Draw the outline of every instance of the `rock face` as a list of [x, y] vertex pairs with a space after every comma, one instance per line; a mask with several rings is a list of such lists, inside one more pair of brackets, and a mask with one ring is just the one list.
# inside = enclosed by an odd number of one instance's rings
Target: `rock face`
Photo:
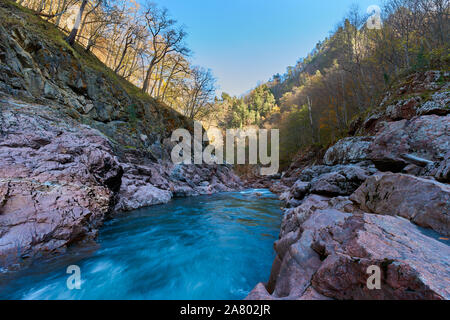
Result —
[[[287, 203], [279, 237], [274, 246], [276, 256], [268, 283], [259, 283], [246, 299], [315, 299], [450, 299], [450, 204], [449, 168], [450, 144], [450, 119], [448, 113], [448, 73], [430, 72], [412, 75], [405, 86], [400, 87], [397, 92], [388, 94], [381, 105], [364, 119], [360, 119], [351, 130], [359, 136], [342, 139], [326, 151], [322, 165], [304, 165], [288, 177], [297, 179], [282, 186], [285, 180], [279, 181], [276, 189], [283, 192], [280, 199]], [[380, 272], [381, 289], [374, 289], [367, 284], [375, 266]]]
[[0, 143], [0, 266], [13, 265], [34, 257], [37, 253], [50, 252], [59, 250], [76, 241], [95, 238], [97, 230], [109, 213], [114, 202], [114, 194], [120, 187], [123, 171], [117, 158], [113, 154], [110, 144], [99, 132], [70, 120], [62, 120], [60, 114], [48, 107], [2, 100], [1, 104], [2, 114]]
[[139, 90], [116, 75], [94, 57], [85, 58], [86, 54], [82, 49], [79, 53], [64, 42], [64, 34], [59, 32], [52, 24], [41, 21], [33, 23], [37, 18], [3, 1], [0, 5], [0, 17], [8, 17], [8, 22], [0, 21], [0, 91], [14, 97], [31, 101], [44, 105], [53, 105], [73, 118], [98, 130], [119, 144], [131, 148], [148, 150], [149, 157], [151, 153], [154, 161], [158, 156], [158, 145], [168, 138], [173, 130], [180, 128], [192, 129], [193, 124], [172, 109], [148, 96], [134, 94]]
[[410, 155], [422, 158], [431, 162], [439, 162], [449, 158], [447, 153], [450, 151], [450, 115], [444, 116], [431, 115], [417, 117], [408, 120], [404, 119], [393, 122], [384, 122], [379, 124], [377, 134], [373, 137], [355, 137], [343, 139], [329, 149], [326, 154], [323, 162], [328, 165], [334, 165], [340, 163], [354, 163], [366, 160], [372, 160], [380, 170], [400, 172], [404, 168], [411, 162], [410, 159], [405, 159], [404, 155]]

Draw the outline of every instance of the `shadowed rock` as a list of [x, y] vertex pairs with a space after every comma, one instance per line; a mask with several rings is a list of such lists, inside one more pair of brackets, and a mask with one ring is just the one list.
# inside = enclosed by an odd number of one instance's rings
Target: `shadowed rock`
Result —
[[375, 175], [369, 178], [350, 198], [359, 205], [362, 210], [368, 212], [386, 215], [397, 215], [408, 219], [421, 226], [432, 229], [446, 236], [450, 235], [450, 186], [435, 181], [402, 174], [389, 174]]

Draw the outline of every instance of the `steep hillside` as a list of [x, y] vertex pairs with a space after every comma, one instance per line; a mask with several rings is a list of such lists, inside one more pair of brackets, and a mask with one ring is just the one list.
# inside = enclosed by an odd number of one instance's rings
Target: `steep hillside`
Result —
[[[382, 104], [353, 123], [353, 136], [342, 139], [326, 151], [320, 160], [321, 151], [310, 149], [299, 154], [296, 161], [282, 179], [272, 186], [272, 190], [281, 193], [286, 206], [279, 239], [274, 246], [277, 254], [269, 281], [256, 287], [247, 299], [450, 299], [450, 293], [450, 216], [450, 96], [448, 72], [430, 71], [414, 74], [399, 82], [385, 97]], [[381, 269], [381, 288], [372, 289], [367, 286], [367, 280], [373, 271], [368, 271], [372, 265]]]
[[169, 136], [174, 129], [193, 127], [181, 115], [144, 94], [136, 87], [107, 68], [93, 55], [76, 45], [73, 49], [64, 41], [65, 35], [53, 25], [46, 22], [27, 9], [19, 8], [15, 3], [3, 0], [0, 4], [0, 50], [0, 89], [5, 93], [28, 101], [51, 105], [78, 121], [89, 125], [99, 130], [120, 145], [129, 149], [140, 148], [149, 152], [158, 152], [156, 144]]
[[240, 188], [240, 182], [229, 166], [174, 166], [169, 156], [174, 143], [170, 141], [171, 132], [178, 127], [192, 130], [193, 124], [179, 114], [140, 92], [137, 88], [117, 76], [99, 62], [96, 58], [77, 47], [73, 49], [66, 45], [63, 34], [52, 25], [9, 1], [1, 0], [0, 5], [0, 270], [14, 270], [35, 262], [37, 258], [64, 251], [72, 244], [95, 239], [102, 222], [114, 213], [167, 202], [173, 197], [192, 196]]

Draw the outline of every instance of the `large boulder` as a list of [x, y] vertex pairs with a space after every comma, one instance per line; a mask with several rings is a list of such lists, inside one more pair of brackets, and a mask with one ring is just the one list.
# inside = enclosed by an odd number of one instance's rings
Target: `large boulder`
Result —
[[299, 201], [309, 194], [317, 194], [327, 196], [343, 196], [352, 194], [366, 179], [377, 171], [373, 166], [365, 163], [360, 163], [356, 165], [351, 164], [347, 165], [325, 166], [313, 166], [305, 169], [299, 176], [300, 177], [284, 196], [284, 200], [291, 208], [299, 205]]
[[301, 200], [309, 193], [310, 187], [310, 183], [299, 180], [297, 180], [294, 185], [290, 188], [290, 191], [291, 195], [294, 199]]
[[[450, 299], [450, 247], [427, 235], [417, 226], [405, 219], [397, 216], [388, 216], [364, 213], [344, 198], [336, 200], [314, 199], [305, 198], [305, 207], [295, 214], [295, 209], [290, 209], [290, 214], [285, 216], [283, 224], [285, 227], [275, 245], [277, 254], [269, 281], [266, 285], [259, 283], [246, 299], [411, 299]], [[372, 290], [367, 286], [368, 268], [375, 265], [381, 269], [381, 290]], [[294, 221], [289, 223], [285, 220]]]
[[432, 229], [446, 236], [450, 235], [450, 186], [435, 181], [408, 175], [387, 173], [370, 177], [350, 198], [359, 205], [361, 209], [367, 212], [388, 215], [397, 215], [408, 219], [421, 226]]
[[432, 114], [441, 115], [446, 115], [450, 113], [450, 91], [441, 91], [433, 94], [430, 100], [419, 106], [416, 111], [418, 115], [428, 115]]
[[386, 109], [385, 114], [388, 120], [395, 121], [405, 119], [412, 119], [416, 114], [416, 109], [420, 104], [422, 100], [420, 96], [416, 96], [407, 99], [398, 101], [396, 104], [388, 106]]
[[367, 159], [367, 155], [370, 146], [373, 139], [372, 137], [358, 137], [351, 137], [345, 138], [339, 141], [333, 146], [329, 148], [325, 154], [324, 159], [324, 163], [330, 166], [340, 164], [357, 163], [363, 161]]
[[49, 107], [18, 102], [11, 100], [1, 100], [0, 159], [0, 265], [14, 268], [36, 256], [57, 251], [63, 251], [73, 243], [94, 238], [105, 217], [110, 213], [115, 199], [115, 193], [120, 188], [123, 171], [118, 159], [114, 156], [109, 142], [100, 132], [79, 124]]
[[[396, 299], [419, 299], [450, 299], [450, 247], [436, 240], [425, 235], [422, 230], [405, 219], [398, 217], [363, 214], [346, 218], [344, 223], [334, 225], [331, 229], [321, 229], [316, 232], [312, 247], [321, 253], [323, 261], [311, 280], [312, 286], [320, 293], [328, 297], [339, 299]], [[370, 290], [367, 285], [368, 269], [372, 266], [377, 266], [381, 272], [381, 284], [380, 289]]]
[[143, 165], [139, 165], [131, 163], [120, 163], [124, 170], [121, 187], [117, 195], [118, 200], [115, 206], [115, 211], [129, 211], [148, 206], [167, 203], [172, 199], [172, 193], [170, 190], [172, 182], [168, 180], [167, 174], [165, 174], [164, 169], [161, 165], [155, 164], [151, 166]]
[[324, 174], [326, 174], [332, 172], [336, 167], [324, 165], [315, 165], [303, 169], [299, 175], [298, 176], [298, 180], [300, 180], [306, 182], [311, 182], [312, 180], [317, 178]]
[[269, 187], [270, 191], [276, 194], [282, 194], [289, 191], [290, 189], [290, 187], [285, 184], [284, 181], [276, 181]]
[[373, 141], [370, 146], [370, 151], [367, 157], [374, 162], [380, 170], [400, 172], [409, 162], [403, 158], [403, 154], [409, 154], [431, 161], [439, 161], [443, 160], [445, 155], [450, 149], [450, 115], [445, 116], [430, 115], [426, 116], [416, 117], [411, 120], [404, 120], [393, 122], [385, 122]]
[[[318, 209], [325, 209], [329, 207], [329, 202], [330, 198], [328, 197], [317, 195], [310, 195], [304, 199], [298, 207], [292, 208], [286, 210], [283, 219], [281, 226], [280, 235], [281, 241], [284, 237], [284, 236], [291, 232], [296, 232], [299, 227]], [[277, 244], [274, 245], [277, 247]]]
[[160, 189], [147, 182], [143, 181], [140, 177], [125, 175], [122, 180], [122, 185], [119, 194], [119, 200], [115, 207], [115, 211], [129, 211], [144, 207], [150, 206], [158, 204], [163, 204], [169, 202], [172, 198], [172, 192]]
[[309, 191], [312, 193], [329, 196], [350, 195], [374, 172], [371, 170], [354, 165], [349, 165], [345, 166], [340, 166], [335, 168], [336, 170], [322, 175], [312, 180], [310, 184]]
[[56, 252], [64, 252], [67, 247], [76, 242], [96, 239], [98, 229], [102, 224], [105, 217], [110, 211], [112, 193], [108, 188], [92, 185], [81, 186], [76, 184], [51, 182], [46, 183], [38, 182], [31, 178], [18, 180], [12, 179], [0, 179], [0, 188], [4, 193], [0, 206], [0, 266], [13, 270], [18, 268], [37, 257]]

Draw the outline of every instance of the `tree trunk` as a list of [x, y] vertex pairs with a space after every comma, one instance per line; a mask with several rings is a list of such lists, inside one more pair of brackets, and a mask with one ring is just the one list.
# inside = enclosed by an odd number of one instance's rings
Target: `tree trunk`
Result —
[[127, 79], [133, 74], [137, 63], [137, 53], [138, 52], [134, 51], [133, 58], [131, 63], [129, 67], [123, 72], [123, 76]]
[[409, 52], [408, 45], [407, 42], [404, 46], [404, 51], [406, 63], [407, 68], [410, 69], [410, 65]]
[[164, 58], [161, 62], [161, 68], [159, 74], [159, 80], [157, 92], [156, 97], [158, 98], [160, 97], [161, 87], [163, 80], [164, 64], [165, 60]]
[[59, 27], [63, 11], [67, 10], [66, 9], [67, 0], [64, 0], [62, 6], [60, 13], [59, 11], [59, 7], [61, 0], [59, 0], [58, 5], [57, 14], [60, 14], [57, 19], [56, 24], [57, 27]]
[[173, 76], [176, 68], [178, 65], [178, 61], [176, 61], [170, 73], [166, 82], [166, 84], [163, 90], [162, 99], [160, 99], [164, 102], [166, 94], [167, 89], [169, 86]]
[[66, 40], [69, 45], [72, 46], [73, 46], [79, 29], [81, 23], [81, 19], [85, 8], [87, 4], [88, 0], [83, 0], [82, 4], [81, 5], [76, 19], [75, 24], [71, 32], [67, 38]]
[[116, 74], [120, 71], [122, 63], [128, 50], [129, 45], [128, 42], [125, 45], [125, 46], [120, 59], [119, 62], [116, 67], [114, 71]]
[[157, 79], [159, 72], [160, 68], [159, 70], [159, 65], [156, 65], [155, 76], [155, 78], [153, 82], [152, 87], [150, 91], [150, 96], [153, 96], [153, 93], [155, 89], [157, 81]]
[[94, 42], [91, 37], [90, 39], [89, 37], [87, 45], [85, 49], [86, 52], [89, 52], [94, 44]]
[[53, 0], [50, 1], [49, 10], [49, 15], [50, 15], [47, 20], [48, 21], [52, 18], [50, 17], [52, 14]]
[[39, 7], [38, 12], [40, 13], [44, 10], [45, 4], [45, 0], [41, 0], [41, 3]]
[[345, 86], [344, 79], [344, 75], [341, 71], [341, 77], [342, 95], [343, 107], [344, 117], [344, 121], [346, 127], [348, 124], [348, 116], [346, 104], [345, 93]]
[[146, 93], [147, 92], [149, 87], [150, 79], [153, 69], [154, 59], [156, 58], [153, 58], [151, 63], [147, 70], [144, 81], [142, 91]]
[[314, 128], [312, 114], [312, 104], [310, 99], [308, 95], [307, 97], [308, 107], [310, 123], [311, 128], [312, 136], [313, 143], [316, 143]]

